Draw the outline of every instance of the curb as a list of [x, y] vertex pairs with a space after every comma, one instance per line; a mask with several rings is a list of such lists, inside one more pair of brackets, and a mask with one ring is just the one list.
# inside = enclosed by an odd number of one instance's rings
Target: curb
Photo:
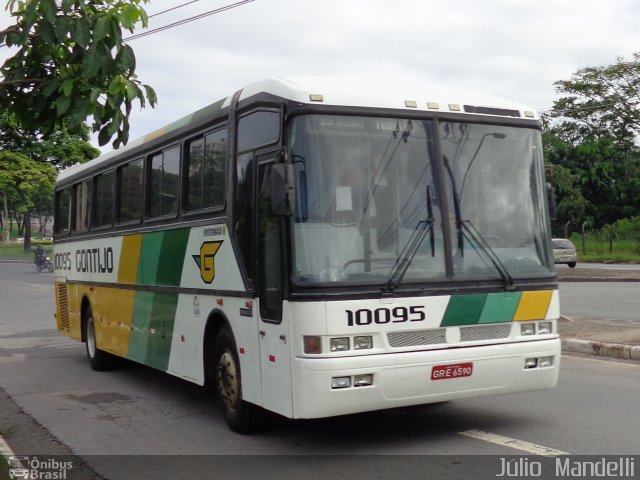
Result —
[[558, 277], [557, 280], [559, 282], [640, 282], [640, 277], [579, 277]]
[[585, 340], [575, 338], [561, 339], [562, 351], [578, 353], [599, 356], [610, 357], [631, 360], [640, 360], [640, 346], [636, 346], [614, 343], [609, 343]]

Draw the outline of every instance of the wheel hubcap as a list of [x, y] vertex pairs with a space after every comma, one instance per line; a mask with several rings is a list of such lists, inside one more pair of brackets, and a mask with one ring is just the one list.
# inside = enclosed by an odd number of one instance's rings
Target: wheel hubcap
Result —
[[237, 369], [233, 356], [230, 351], [225, 351], [219, 359], [217, 370], [218, 390], [222, 400], [227, 407], [232, 410], [236, 408], [239, 396], [239, 386], [238, 382]]

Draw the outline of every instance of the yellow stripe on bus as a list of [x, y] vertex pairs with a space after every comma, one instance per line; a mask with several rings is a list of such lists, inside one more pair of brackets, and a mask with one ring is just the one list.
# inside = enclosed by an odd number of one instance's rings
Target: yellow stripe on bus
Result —
[[123, 236], [118, 275], [118, 282], [126, 284], [136, 284], [137, 274], [143, 236], [142, 234]]
[[543, 291], [528, 291], [522, 292], [519, 304], [514, 316], [514, 321], [540, 320], [545, 318], [552, 298], [553, 290], [547, 290]]

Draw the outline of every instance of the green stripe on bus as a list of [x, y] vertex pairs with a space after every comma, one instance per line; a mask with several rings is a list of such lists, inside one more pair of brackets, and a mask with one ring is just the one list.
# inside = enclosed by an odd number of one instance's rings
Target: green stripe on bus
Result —
[[144, 364], [146, 360], [149, 335], [149, 329], [151, 318], [154, 295], [154, 292], [137, 291], [135, 296], [131, 332], [129, 339], [128, 358]]
[[155, 232], [153, 233], [148, 233], [143, 236], [140, 258], [138, 265], [137, 282], [140, 285], [154, 285], [156, 281], [157, 271], [161, 261], [160, 254], [164, 232]]
[[178, 299], [178, 294], [172, 293], [155, 293], [151, 314], [150, 331], [149, 339], [147, 343], [147, 352], [145, 364], [160, 370], [166, 371], [168, 367], [171, 350], [172, 338]]
[[144, 235], [137, 275], [137, 283], [141, 285], [155, 285], [180, 286], [183, 265], [190, 229], [181, 229], [149, 233]]
[[450, 326], [467, 325], [477, 324], [480, 317], [488, 295], [486, 294], [472, 294], [470, 295], [453, 295], [451, 296], [441, 324], [442, 327]]
[[178, 293], [166, 293], [138, 291], [136, 295], [134, 306], [134, 315], [132, 323], [132, 329], [129, 341], [128, 358], [143, 364], [165, 371], [167, 370], [171, 349], [172, 338], [178, 299]]
[[164, 232], [160, 255], [161, 267], [157, 270], [156, 284], [160, 285], [175, 286], [180, 286], [184, 260], [190, 231], [190, 229], [186, 228], [185, 229], [171, 230]]
[[510, 322], [512, 321], [521, 297], [521, 292], [507, 292], [505, 293], [494, 293], [488, 294], [482, 313], [478, 321], [479, 324], [490, 323], [499, 323]]

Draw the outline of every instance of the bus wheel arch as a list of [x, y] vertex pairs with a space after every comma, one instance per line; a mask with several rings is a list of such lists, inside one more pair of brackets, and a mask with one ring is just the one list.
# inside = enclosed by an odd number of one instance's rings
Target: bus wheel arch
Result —
[[82, 341], [85, 343], [87, 358], [91, 367], [95, 371], [104, 371], [113, 368], [115, 358], [109, 353], [99, 349], [97, 345], [95, 326], [91, 304], [88, 298], [84, 295], [81, 305], [81, 327]]
[[230, 429], [237, 433], [250, 433], [263, 425], [261, 409], [255, 405], [247, 402], [242, 398], [241, 371], [237, 346], [233, 332], [229, 323], [222, 313], [213, 312], [208, 321], [205, 330], [204, 348], [205, 376], [207, 384], [215, 391], [219, 405], [224, 418]]

